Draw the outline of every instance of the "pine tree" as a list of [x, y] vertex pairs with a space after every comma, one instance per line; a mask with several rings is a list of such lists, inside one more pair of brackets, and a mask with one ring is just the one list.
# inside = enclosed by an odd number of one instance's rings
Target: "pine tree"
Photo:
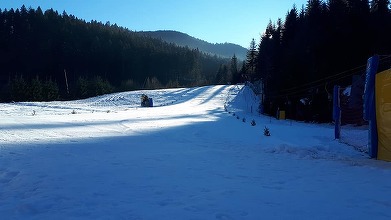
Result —
[[41, 81], [37, 75], [31, 82], [30, 87], [30, 100], [35, 101], [42, 101], [43, 99], [43, 87]]
[[242, 65], [239, 72], [240, 78], [239, 82], [245, 82], [243, 81], [248, 80], [246, 77], [247, 70], [246, 67], [246, 62], [244, 61], [243, 60]]
[[19, 77], [15, 76], [11, 83], [11, 99], [14, 101], [23, 101], [28, 99], [28, 88], [27, 83], [24, 79], [22, 75]]
[[386, 43], [391, 37], [391, 22], [390, 1], [388, 0], [372, 0], [370, 8], [371, 14], [371, 31], [373, 32], [372, 36], [373, 46], [373, 53], [380, 54], [389, 54], [391, 47], [390, 43]]
[[247, 77], [250, 81], [254, 80], [255, 74], [256, 65], [257, 53], [258, 55], [257, 47], [254, 37], [251, 41], [250, 46], [247, 53], [246, 60]]
[[364, 16], [364, 18], [367, 18], [367, 15], [369, 15], [370, 7], [369, 0], [347, 0], [347, 3], [349, 8], [349, 12], [350, 16], [355, 16], [351, 19], [356, 19], [357, 16]]
[[390, 13], [390, 0], [372, 0], [371, 3], [371, 11], [382, 15], [385, 15]]
[[215, 78], [215, 83], [218, 84], [226, 84], [229, 80], [229, 72], [227, 66], [228, 65], [222, 64], [221, 64]]
[[53, 101], [58, 99], [59, 95], [59, 89], [57, 83], [50, 79], [46, 81], [43, 86], [43, 95], [44, 101]]
[[238, 61], [236, 56], [235, 53], [231, 59], [230, 66], [230, 70], [232, 78], [231, 84], [235, 84], [240, 82], [240, 75], [238, 71]]
[[297, 10], [295, 4], [292, 9], [287, 13], [282, 31], [282, 44], [284, 47], [288, 47], [289, 45], [293, 43], [294, 37], [298, 27], [298, 15]]
[[77, 79], [76, 83], [74, 91], [75, 91], [75, 97], [83, 98], [87, 98], [87, 97], [91, 96], [90, 87], [88, 80], [84, 77], [81, 76]]
[[306, 7], [306, 12], [307, 16], [311, 19], [313, 19], [318, 16], [322, 13], [322, 1], [320, 0], [308, 0]]

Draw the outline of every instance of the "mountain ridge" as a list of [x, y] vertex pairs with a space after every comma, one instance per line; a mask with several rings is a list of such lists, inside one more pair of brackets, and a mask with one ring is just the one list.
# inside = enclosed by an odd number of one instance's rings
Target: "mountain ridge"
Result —
[[231, 43], [211, 43], [206, 41], [189, 35], [185, 33], [173, 30], [159, 30], [155, 31], [142, 31], [136, 32], [144, 35], [162, 40], [166, 42], [176, 44], [177, 46], [188, 47], [194, 49], [198, 49], [203, 52], [210, 54], [219, 56], [227, 58], [231, 58], [235, 54], [236, 57], [241, 60], [245, 60], [247, 49], [239, 45]]

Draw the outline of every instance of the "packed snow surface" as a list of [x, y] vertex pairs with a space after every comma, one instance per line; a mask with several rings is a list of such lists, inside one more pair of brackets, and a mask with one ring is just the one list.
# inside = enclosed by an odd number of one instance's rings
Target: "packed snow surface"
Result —
[[[246, 86], [232, 85], [118, 93], [82, 100], [66, 102], [36, 102], [0, 104], [0, 219], [218, 219], [391, 219], [391, 163], [369, 159], [366, 153], [335, 140], [333, 126], [328, 124], [309, 124], [292, 121], [281, 121], [257, 114], [258, 100]], [[347, 128], [350, 139], [366, 141], [364, 129], [352, 127]], [[140, 96], [144, 93], [153, 99], [155, 108], [140, 108]], [[271, 136], [264, 136], [265, 126], [269, 129]]]

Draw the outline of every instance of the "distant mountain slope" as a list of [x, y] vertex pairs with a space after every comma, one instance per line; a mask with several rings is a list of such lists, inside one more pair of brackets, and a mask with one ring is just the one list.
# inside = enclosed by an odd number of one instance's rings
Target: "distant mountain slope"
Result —
[[51, 8], [43, 12], [41, 8], [34, 9], [23, 6], [19, 9], [0, 10], [0, 102], [41, 101], [80, 99], [100, 95], [114, 91], [125, 91], [139, 89], [146, 89], [172, 87], [193, 87], [198, 85], [217, 84], [216, 74], [223, 63], [227, 63], [227, 59], [217, 58], [198, 51], [168, 43], [161, 40], [145, 36], [116, 25], [104, 24], [95, 20], [87, 22], [65, 12], [61, 14]]
[[206, 53], [215, 54], [222, 57], [226, 57], [230, 58], [235, 54], [238, 59], [244, 60], [246, 56], [247, 49], [241, 46], [235, 44], [229, 43], [224, 43], [214, 44], [198, 39], [187, 34], [176, 31], [171, 31], [161, 30], [159, 31], [143, 31], [139, 33], [171, 43], [173, 43], [179, 46], [187, 46], [194, 49], [198, 48], [201, 52], [202, 51]]

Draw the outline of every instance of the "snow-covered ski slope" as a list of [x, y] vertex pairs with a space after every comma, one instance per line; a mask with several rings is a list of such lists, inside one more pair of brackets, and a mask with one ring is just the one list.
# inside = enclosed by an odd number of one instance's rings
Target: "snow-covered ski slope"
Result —
[[[308, 124], [289, 121], [280, 121], [256, 114], [257, 98], [244, 86], [206, 86], [208, 87], [118, 93], [78, 101], [64, 102], [0, 104], [0, 219], [323, 219], [391, 219], [391, 163], [369, 159], [367, 155], [337, 141], [333, 140], [333, 127], [329, 125]], [[140, 96], [144, 93], [154, 99], [154, 108], [139, 108]], [[350, 127], [349, 133], [353, 139], [362, 139], [363, 131]], [[265, 126], [269, 128], [271, 136], [267, 137], [262, 134]], [[253, 119], [257, 126], [249, 125]]]

